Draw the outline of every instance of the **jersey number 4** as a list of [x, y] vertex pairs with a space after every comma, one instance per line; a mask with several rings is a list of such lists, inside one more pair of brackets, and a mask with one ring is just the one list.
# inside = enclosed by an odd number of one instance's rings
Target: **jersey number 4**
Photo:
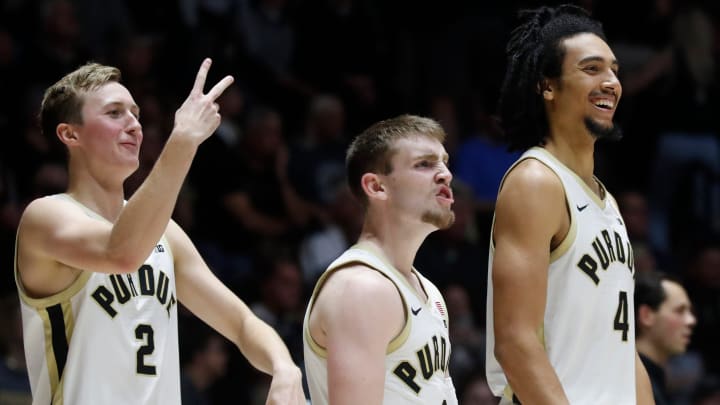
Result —
[[628, 301], [627, 292], [623, 291], [619, 291], [619, 300], [618, 305], [615, 316], [614, 323], [614, 329], [622, 332], [622, 341], [627, 341], [629, 328], [628, 315]]
[[136, 370], [138, 374], [152, 375], [156, 375], [156, 367], [153, 365], [149, 365], [145, 363], [145, 356], [153, 353], [155, 349], [154, 340], [154, 331], [151, 325], [145, 324], [139, 324], [135, 330], [135, 335], [136, 339], [140, 340], [144, 343], [138, 350], [136, 354]]

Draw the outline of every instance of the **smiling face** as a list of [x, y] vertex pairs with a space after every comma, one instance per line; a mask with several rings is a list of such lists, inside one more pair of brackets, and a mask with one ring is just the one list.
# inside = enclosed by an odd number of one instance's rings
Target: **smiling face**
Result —
[[410, 136], [412, 137], [398, 139], [392, 148], [394, 152], [391, 159], [391, 172], [380, 177], [387, 186], [387, 194], [390, 208], [396, 211], [397, 215], [409, 215], [433, 226], [439, 229], [447, 229], [454, 221], [454, 214], [451, 208], [453, 198], [450, 186], [452, 175], [447, 167], [448, 156], [442, 144], [436, 139], [425, 136]]
[[82, 109], [82, 124], [72, 124], [72, 128], [77, 134], [78, 142], [76, 146], [80, 147], [96, 161], [118, 168], [125, 168], [129, 170], [128, 175], [138, 168], [139, 152], [143, 137], [142, 128], [138, 120], [139, 109], [129, 92], [124, 86], [116, 82], [110, 82], [94, 90], [85, 93]]
[[618, 64], [614, 55], [607, 43], [595, 34], [583, 33], [565, 39], [562, 44], [566, 53], [562, 65], [562, 76], [557, 79], [548, 79], [543, 92], [551, 128], [584, 128], [588, 133], [596, 138], [619, 138], [619, 131], [613, 121], [614, 115], [622, 93], [622, 88], [617, 76]]

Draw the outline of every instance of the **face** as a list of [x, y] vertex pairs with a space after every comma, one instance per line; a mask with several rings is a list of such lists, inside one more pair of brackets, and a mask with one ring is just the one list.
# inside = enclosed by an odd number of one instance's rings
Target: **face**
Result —
[[382, 177], [386, 180], [388, 197], [392, 202], [393, 208], [397, 210], [399, 215], [411, 215], [440, 229], [447, 229], [454, 221], [454, 214], [451, 208], [453, 198], [450, 186], [452, 175], [447, 167], [448, 156], [442, 144], [437, 139], [420, 136], [397, 140], [393, 148], [395, 152], [391, 160], [392, 172]]
[[662, 285], [666, 295], [666, 299], [662, 303], [655, 314], [649, 330], [649, 335], [663, 351], [669, 355], [674, 355], [684, 353], [689, 342], [692, 330], [696, 323], [696, 319], [693, 314], [691, 305], [688, 297], [682, 286], [674, 282], [663, 280]]
[[138, 160], [140, 148], [143, 139], [142, 128], [138, 120], [139, 109], [129, 92], [123, 85], [115, 82], [110, 82], [95, 90], [85, 94], [82, 110], [83, 123], [71, 125], [77, 134], [79, 145], [95, 159], [107, 165], [126, 167], [134, 171], [138, 166]]
[[617, 76], [619, 67], [614, 55], [605, 41], [593, 34], [583, 33], [564, 39], [565, 56], [562, 66], [562, 77], [548, 81], [548, 91], [544, 91], [543, 95], [547, 102], [551, 125], [571, 128], [582, 124], [594, 138], [620, 138], [620, 131], [612, 121], [622, 93], [622, 88]]

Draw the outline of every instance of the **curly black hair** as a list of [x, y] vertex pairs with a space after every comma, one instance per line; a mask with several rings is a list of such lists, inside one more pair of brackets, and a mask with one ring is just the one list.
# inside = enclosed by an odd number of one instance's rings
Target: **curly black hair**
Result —
[[519, 11], [520, 25], [513, 30], [506, 48], [507, 68], [500, 94], [499, 105], [499, 116], [501, 125], [510, 150], [524, 150], [534, 146], [544, 145], [549, 128], [542, 95], [540, 90], [544, 79], [560, 78], [562, 71], [562, 64], [565, 54], [563, 40], [581, 33], [592, 33], [606, 40], [601, 23], [591, 18], [587, 11], [577, 6], [567, 4], [554, 7], [544, 6], [536, 9]]

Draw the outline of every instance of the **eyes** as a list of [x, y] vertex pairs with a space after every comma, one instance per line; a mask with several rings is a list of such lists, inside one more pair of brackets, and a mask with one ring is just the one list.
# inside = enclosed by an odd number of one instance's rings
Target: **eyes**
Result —
[[419, 161], [413, 166], [416, 168], [423, 168], [421, 169], [430, 168], [435, 168], [441, 165], [443, 165], [447, 166], [448, 162], [438, 160], [434, 160], [424, 159]]
[[[584, 67], [582, 70], [591, 74], [595, 74], [599, 73], [604, 69], [598, 64], [591, 64]], [[613, 66], [610, 68], [616, 77], [617, 76], [619, 72], [619, 68], [617, 66]]]
[[114, 119], [123, 118], [121, 117], [125, 116], [126, 112], [130, 112], [135, 118], [135, 119], [139, 120], [139, 112], [134, 111], [125, 109], [125, 108], [114, 107], [112, 108], [106, 112], [107, 113], [105, 114]]

